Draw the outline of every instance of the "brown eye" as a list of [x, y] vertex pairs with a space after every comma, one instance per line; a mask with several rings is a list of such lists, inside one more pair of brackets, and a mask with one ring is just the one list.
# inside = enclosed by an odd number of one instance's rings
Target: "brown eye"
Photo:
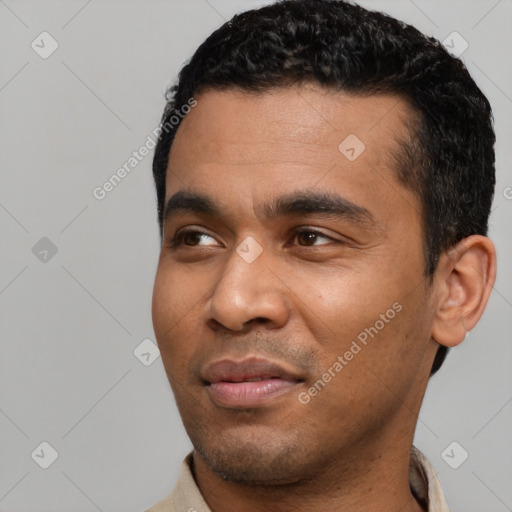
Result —
[[207, 233], [201, 231], [195, 230], [184, 230], [177, 234], [171, 242], [172, 247], [186, 246], [190, 247], [199, 246], [212, 245], [207, 243], [201, 243], [205, 238], [209, 238], [215, 241], [213, 237]]
[[305, 246], [326, 245], [324, 244], [315, 244], [319, 238], [322, 238], [330, 241], [332, 243], [333, 239], [322, 233], [317, 231], [309, 230], [303, 230], [296, 233], [297, 240], [300, 246]]
[[199, 232], [189, 231], [191, 232], [186, 232], [181, 235], [180, 238], [182, 242], [186, 245], [194, 246], [198, 244], [199, 244], [200, 241], [203, 234]]

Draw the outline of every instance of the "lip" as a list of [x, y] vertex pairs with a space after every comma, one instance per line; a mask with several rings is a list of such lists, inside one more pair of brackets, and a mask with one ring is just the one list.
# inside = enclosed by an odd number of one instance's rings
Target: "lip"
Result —
[[282, 364], [265, 359], [255, 357], [237, 361], [229, 359], [225, 359], [215, 362], [207, 367], [202, 378], [212, 401], [221, 407], [242, 409], [265, 405], [270, 403], [279, 397], [289, 392], [303, 381], [295, 370], [287, 367]]

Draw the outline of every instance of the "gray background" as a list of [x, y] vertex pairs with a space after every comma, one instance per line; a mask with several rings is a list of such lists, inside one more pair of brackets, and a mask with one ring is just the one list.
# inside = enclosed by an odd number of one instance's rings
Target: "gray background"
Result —
[[[145, 338], [155, 341], [149, 312], [159, 244], [150, 154], [103, 200], [96, 200], [91, 191], [102, 184], [141, 146], [158, 123], [164, 104], [162, 93], [200, 42], [233, 13], [270, 2], [236, 0], [138, 1], [44, 1], [0, 0], [0, 177], [0, 253], [0, 510], [9, 512], [76, 511], [142, 511], [170, 493], [182, 459], [190, 449], [160, 359], [151, 344], [141, 346], [138, 359], [133, 352]], [[512, 0], [461, 1], [403, 0], [365, 1], [361, 3], [394, 15], [443, 40], [455, 30], [470, 44], [462, 57], [494, 107], [497, 133], [497, 186], [490, 233], [498, 248], [499, 276], [484, 317], [465, 342], [451, 353], [440, 374], [431, 381], [420, 417], [415, 442], [434, 463], [453, 512], [499, 512], [512, 510], [512, 444], [510, 440], [512, 421], [512, 347], [509, 341], [512, 322], [511, 252], [512, 176], [510, 168], [512, 127], [512, 68], [510, 64]], [[30, 47], [33, 40], [47, 51], [51, 43], [38, 37], [47, 30], [60, 46], [45, 60]], [[58, 458], [46, 470], [39, 466], [52, 460], [46, 441], [58, 452]], [[467, 450], [469, 456], [456, 470], [449, 466], [459, 464]]]

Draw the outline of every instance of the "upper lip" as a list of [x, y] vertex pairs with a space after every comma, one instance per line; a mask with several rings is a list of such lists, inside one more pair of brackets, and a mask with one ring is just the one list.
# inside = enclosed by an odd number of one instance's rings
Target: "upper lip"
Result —
[[206, 383], [231, 382], [242, 382], [255, 379], [264, 379], [279, 378], [284, 380], [295, 381], [301, 380], [293, 369], [288, 369], [282, 364], [265, 359], [252, 357], [241, 360], [223, 359], [210, 364], [206, 368], [201, 377]]

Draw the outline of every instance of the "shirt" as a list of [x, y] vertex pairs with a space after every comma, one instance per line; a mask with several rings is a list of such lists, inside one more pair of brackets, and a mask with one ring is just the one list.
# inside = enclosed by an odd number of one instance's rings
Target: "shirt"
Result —
[[[437, 474], [429, 461], [414, 445], [411, 450], [409, 480], [411, 491], [421, 505], [429, 512], [450, 512], [445, 499]], [[211, 512], [202, 495], [196, 483], [191, 468], [192, 452], [183, 461], [178, 479], [171, 494], [145, 512]]]

